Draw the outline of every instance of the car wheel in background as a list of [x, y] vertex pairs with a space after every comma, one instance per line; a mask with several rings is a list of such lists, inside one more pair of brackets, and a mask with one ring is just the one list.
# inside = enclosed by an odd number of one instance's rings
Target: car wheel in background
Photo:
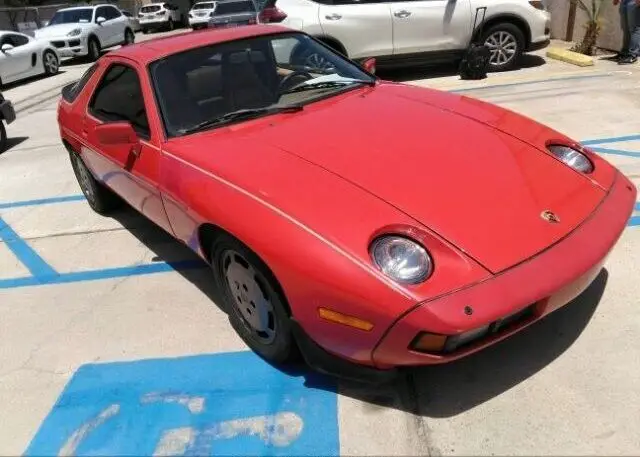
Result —
[[172, 19], [170, 18], [169, 18], [167, 27], [169, 31], [173, 31], [174, 29], [174, 23]]
[[106, 214], [120, 206], [122, 202], [118, 196], [112, 191], [97, 181], [86, 166], [83, 161], [80, 155], [71, 150], [68, 150], [73, 170], [82, 191], [92, 209], [99, 214]]
[[310, 49], [300, 47], [296, 47], [292, 53], [292, 62], [294, 62], [298, 65], [303, 65], [307, 67], [330, 71], [334, 70], [334, 65], [319, 54], [309, 50]]
[[277, 282], [270, 271], [257, 255], [239, 241], [227, 234], [222, 234], [215, 239], [211, 251], [211, 262], [217, 287], [220, 292], [224, 308], [228, 313], [231, 324], [239, 335], [252, 350], [271, 363], [279, 364], [290, 361], [296, 353], [296, 346], [292, 336], [290, 321], [285, 302]]
[[45, 75], [49, 76], [57, 74], [59, 70], [59, 60], [55, 53], [49, 50], [45, 50], [43, 54], [43, 63]]
[[97, 38], [93, 37], [89, 38], [87, 46], [88, 46], [88, 56], [89, 60], [94, 61], [98, 60], [100, 56], [100, 44]]
[[525, 42], [524, 34], [516, 25], [509, 23], [499, 23], [489, 28], [483, 35], [482, 42], [490, 49], [490, 71], [506, 71], [514, 68], [524, 50]]
[[135, 40], [135, 36], [132, 30], [131, 29], [127, 29], [125, 30], [124, 39], [124, 44], [125, 46], [129, 45], [134, 44]]

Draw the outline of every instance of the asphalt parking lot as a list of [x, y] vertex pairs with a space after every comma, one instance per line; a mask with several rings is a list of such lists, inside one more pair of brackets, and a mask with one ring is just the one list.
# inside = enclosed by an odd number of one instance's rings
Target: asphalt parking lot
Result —
[[[18, 119], [8, 127], [10, 147], [0, 158], [0, 455], [213, 455], [262, 454], [265, 442], [273, 445], [277, 455], [637, 455], [640, 451], [640, 364], [640, 321], [637, 311], [640, 300], [640, 205], [600, 276], [580, 298], [527, 330], [483, 352], [446, 366], [419, 369], [397, 385], [374, 388], [325, 378], [305, 371], [283, 373], [269, 366], [248, 351], [210, 297], [215, 297], [207, 268], [163, 232], [129, 210], [106, 219], [93, 213], [83, 199], [58, 134], [55, 116], [60, 87], [80, 76], [88, 64], [68, 61], [59, 76], [18, 84], [2, 92], [16, 105]], [[640, 186], [640, 67], [620, 67], [604, 60], [584, 69], [530, 55], [521, 70], [466, 82], [444, 70], [393, 71], [380, 76], [461, 93], [514, 109], [592, 146]], [[425, 126], [425, 144], [428, 140], [430, 126]]]

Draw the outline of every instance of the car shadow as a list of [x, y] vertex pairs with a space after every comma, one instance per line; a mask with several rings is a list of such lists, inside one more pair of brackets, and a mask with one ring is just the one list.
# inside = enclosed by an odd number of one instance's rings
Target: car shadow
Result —
[[393, 387], [400, 395], [400, 402], [393, 403], [393, 396], [379, 394], [357, 385], [341, 386], [341, 394], [380, 406], [391, 406], [416, 415], [437, 418], [445, 418], [457, 415], [486, 402], [509, 390], [537, 373], [565, 352], [579, 337], [593, 316], [603, 295], [608, 278], [608, 271], [604, 268], [597, 277], [584, 292], [570, 303], [520, 332], [497, 344], [465, 358], [448, 364], [411, 369], [404, 378], [397, 381]]
[[48, 76], [44, 74], [34, 76], [20, 80], [15, 82], [4, 84], [2, 86], [2, 91], [8, 90], [16, 88], [35, 82], [50, 78], [54, 78], [57, 76], [65, 73], [65, 70], [59, 69], [58, 73], [54, 75]]
[[8, 137], [7, 140], [6, 147], [4, 151], [0, 151], [0, 154], [3, 154], [7, 152], [13, 148], [21, 144], [29, 138], [30, 137], [23, 136], [19, 136], [21, 137]]
[[[458, 62], [438, 65], [427, 65], [408, 68], [388, 69], [382, 68], [378, 69], [377, 74], [380, 78], [397, 82], [406, 82], [414, 80], [431, 79], [435, 78], [455, 76], [459, 74], [458, 67]], [[525, 69], [537, 67], [544, 65], [546, 61], [543, 57], [531, 54], [526, 54], [521, 57], [520, 63], [516, 69], [501, 73], [513, 73]]]
[[[585, 291], [570, 303], [527, 328], [505, 340], [468, 357], [448, 364], [408, 369], [403, 375], [390, 384], [379, 386], [336, 379], [313, 371], [301, 362], [275, 367], [287, 375], [305, 378], [305, 385], [309, 388], [338, 392], [342, 395], [369, 404], [372, 408], [383, 407], [398, 409], [415, 415], [439, 418], [454, 416], [486, 402], [526, 380], [551, 363], [571, 347], [587, 326], [601, 301], [608, 279], [608, 272], [604, 268]], [[223, 312], [219, 292], [215, 286], [209, 266], [187, 247], [133, 209], [125, 205], [122, 210], [116, 212], [111, 216], [155, 254], [153, 261], [170, 263], [178, 273], [201, 291]]]

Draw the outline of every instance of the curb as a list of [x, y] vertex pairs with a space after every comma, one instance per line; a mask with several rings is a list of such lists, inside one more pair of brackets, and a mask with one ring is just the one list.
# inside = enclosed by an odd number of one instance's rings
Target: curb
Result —
[[583, 67], [590, 66], [594, 66], [594, 60], [592, 57], [565, 49], [561, 48], [549, 48], [546, 53], [546, 56], [553, 59], [558, 60], [578, 66]]

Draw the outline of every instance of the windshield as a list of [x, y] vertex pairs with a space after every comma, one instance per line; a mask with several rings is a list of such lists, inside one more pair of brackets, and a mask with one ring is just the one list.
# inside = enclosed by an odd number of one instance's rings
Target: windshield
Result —
[[86, 23], [91, 22], [93, 14], [93, 9], [89, 8], [84, 9], [62, 10], [56, 12], [47, 25], [52, 25], [72, 23]]
[[333, 96], [345, 91], [375, 84], [375, 79], [350, 61], [330, 50], [307, 35], [295, 32], [262, 36], [200, 47], [168, 56], [152, 63], [149, 68], [160, 109], [168, 136], [180, 136], [196, 127], [225, 116], [235, 121], [237, 117], [227, 115], [243, 110], [255, 110], [257, 115], [269, 115], [279, 111], [271, 109], [295, 106], [300, 107], [319, 99]]
[[216, 15], [220, 15], [240, 13], [251, 12], [255, 12], [256, 10], [254, 3], [251, 1], [227, 1], [218, 3], [216, 11]]
[[140, 8], [139, 11], [141, 13], [151, 13], [155, 12], [160, 11], [161, 7], [160, 5], [152, 5], [148, 6], [145, 6]]
[[193, 6], [193, 10], [209, 9], [213, 9], [214, 7], [214, 3], [198, 3]]

